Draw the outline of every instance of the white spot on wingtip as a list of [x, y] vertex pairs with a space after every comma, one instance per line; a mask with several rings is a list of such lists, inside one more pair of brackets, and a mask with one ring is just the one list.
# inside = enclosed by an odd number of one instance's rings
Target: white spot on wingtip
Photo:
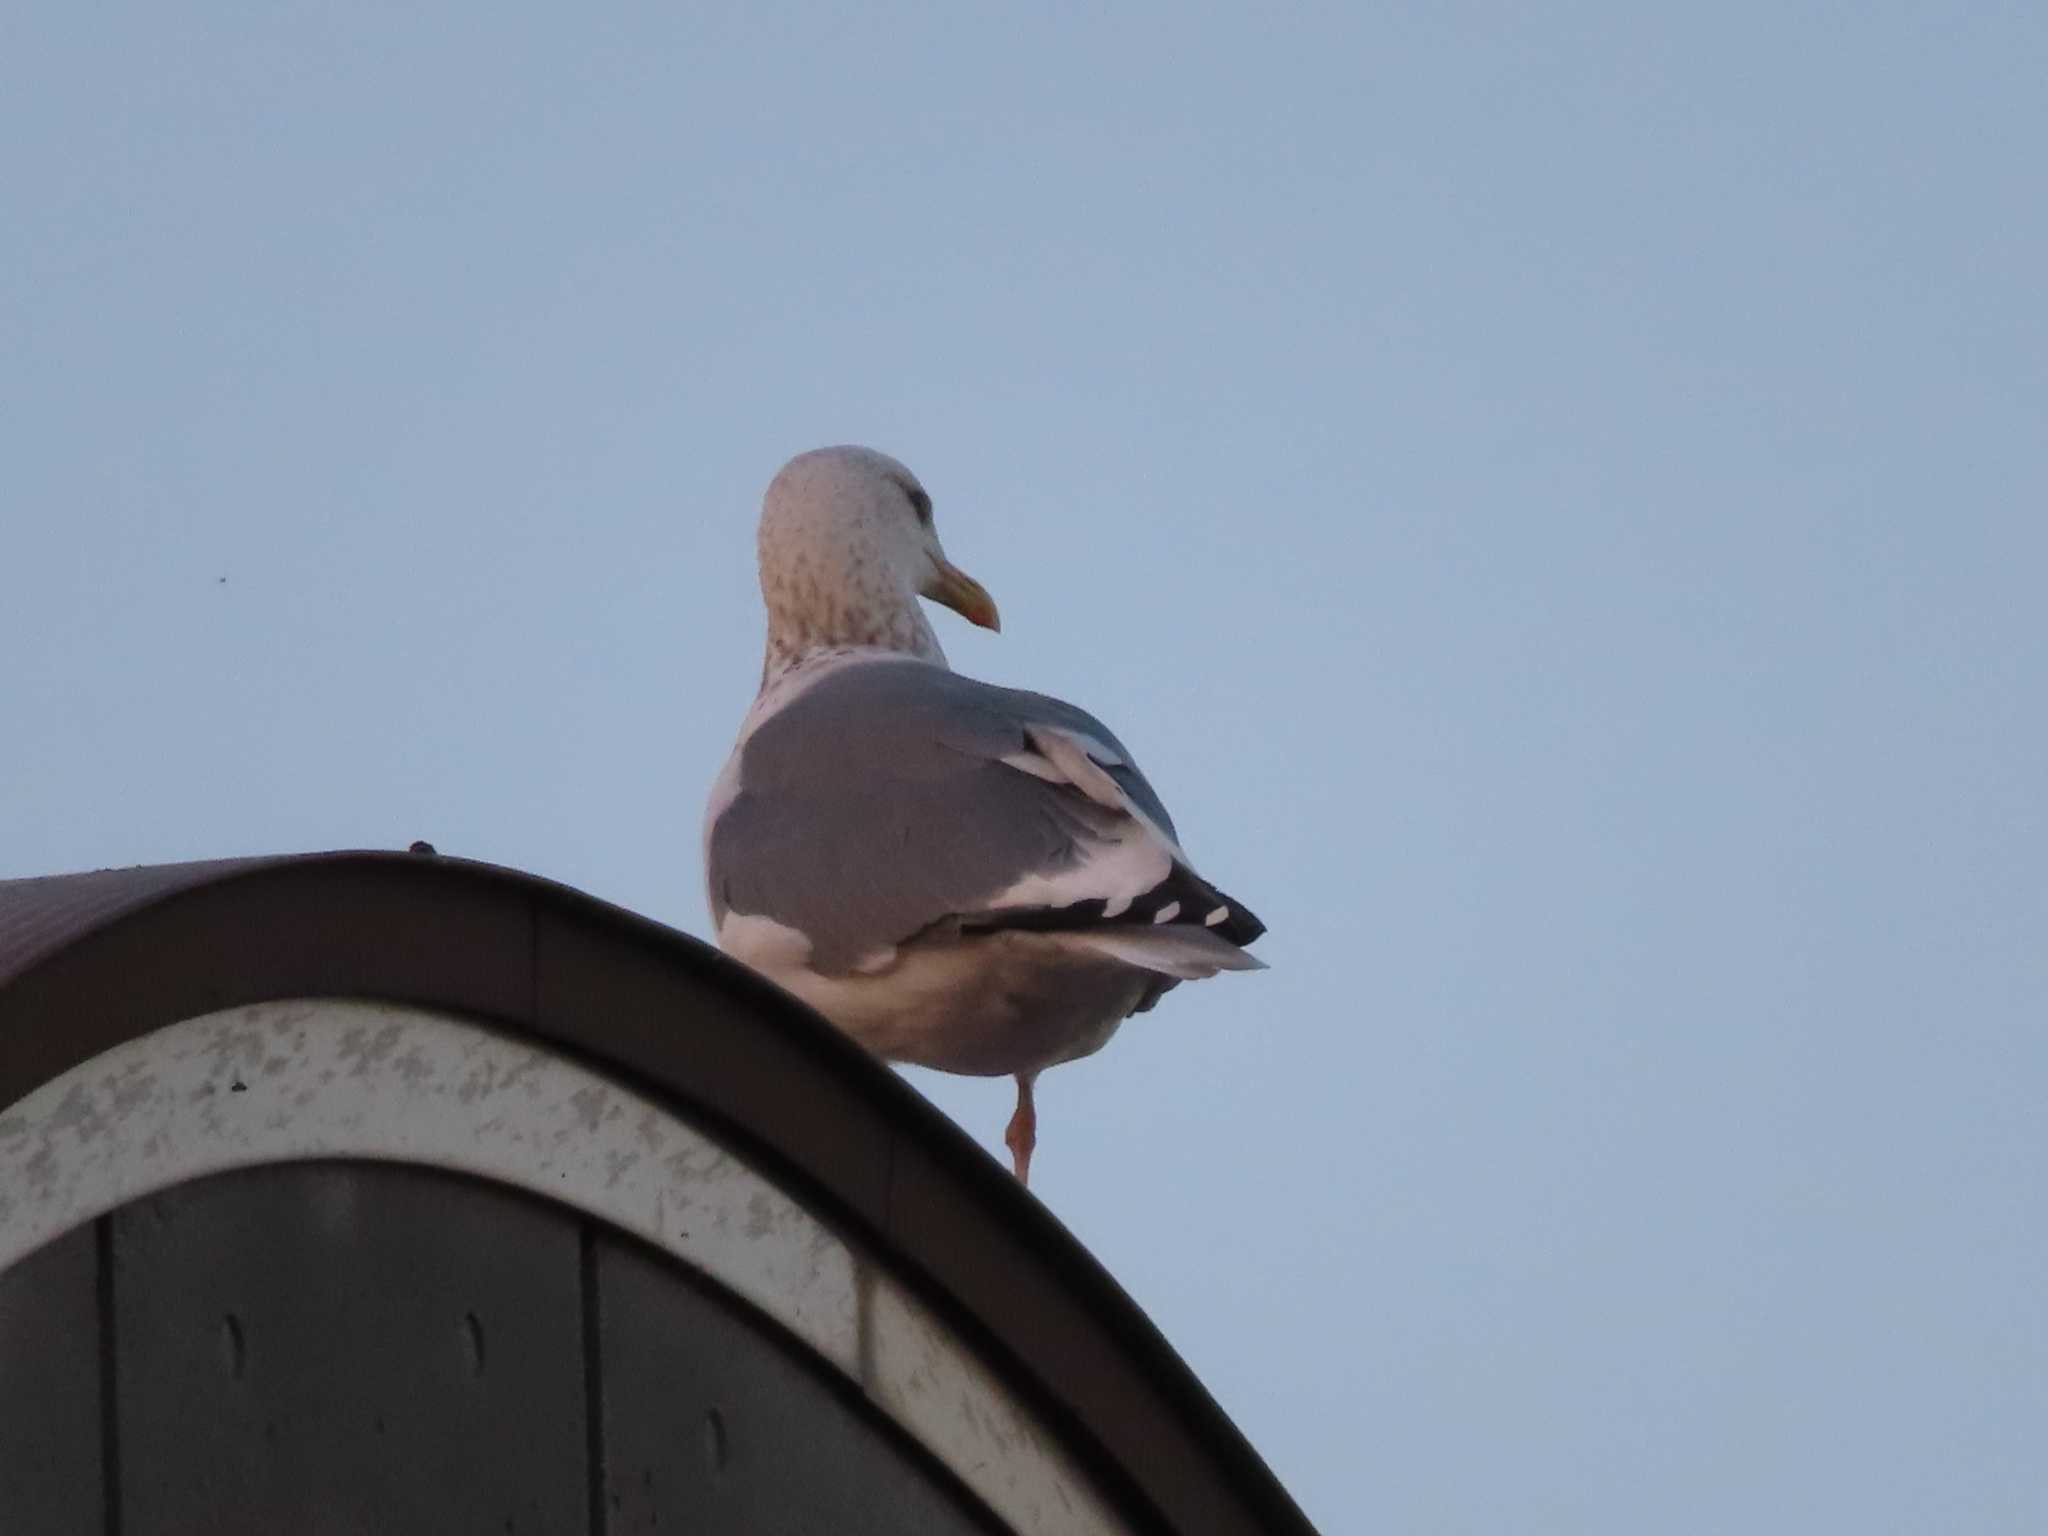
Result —
[[1220, 905], [1204, 917], [1204, 927], [1213, 927], [1225, 921], [1229, 917], [1230, 911], [1228, 905]]
[[1133, 897], [1128, 895], [1122, 895], [1106, 901], [1102, 914], [1105, 919], [1112, 919], [1121, 915], [1131, 906]]
[[1154, 924], [1162, 924], [1170, 922], [1179, 915], [1181, 907], [1180, 901], [1175, 901], [1158, 910], [1155, 914], [1153, 920]]

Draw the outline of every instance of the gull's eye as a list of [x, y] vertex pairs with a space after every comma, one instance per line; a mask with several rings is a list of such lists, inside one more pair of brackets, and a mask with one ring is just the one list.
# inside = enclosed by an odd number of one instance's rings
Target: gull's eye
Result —
[[907, 490], [914, 511], [920, 523], [925, 526], [930, 526], [932, 519], [932, 505], [931, 498], [923, 489], [912, 487]]

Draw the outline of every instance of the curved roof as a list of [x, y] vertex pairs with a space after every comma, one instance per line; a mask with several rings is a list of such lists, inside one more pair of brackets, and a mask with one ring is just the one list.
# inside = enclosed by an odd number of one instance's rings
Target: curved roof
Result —
[[424, 854], [345, 852], [146, 867], [0, 883], [0, 1106], [111, 1047], [196, 1014], [283, 997], [323, 996], [401, 1001], [455, 1010], [508, 1027], [596, 1065], [721, 1134], [828, 1220], [870, 1245], [983, 1349], [1014, 1387], [1043, 1406], [1108, 1489], [1174, 1528], [1220, 1534], [1312, 1530], [1269, 1470], [1137, 1306], [1061, 1225], [935, 1108], [800, 1003], [699, 941], [580, 892], [502, 867]]

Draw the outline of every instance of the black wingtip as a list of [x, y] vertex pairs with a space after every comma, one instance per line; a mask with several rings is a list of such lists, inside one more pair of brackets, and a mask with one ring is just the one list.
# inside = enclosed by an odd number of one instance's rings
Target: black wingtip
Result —
[[1247, 946], [1266, 933], [1266, 926], [1256, 915], [1182, 865], [1175, 864], [1167, 878], [1111, 917], [1104, 899], [1083, 900], [1067, 906], [998, 910], [961, 918], [962, 931], [984, 932], [1002, 928], [1078, 932], [1105, 927], [1147, 927], [1166, 923], [1207, 927], [1238, 948]]
[[1218, 933], [1240, 947], [1248, 946], [1267, 932], [1264, 922], [1247, 908], [1226, 898], [1224, 904], [1228, 909], [1228, 915], [1214, 926]]

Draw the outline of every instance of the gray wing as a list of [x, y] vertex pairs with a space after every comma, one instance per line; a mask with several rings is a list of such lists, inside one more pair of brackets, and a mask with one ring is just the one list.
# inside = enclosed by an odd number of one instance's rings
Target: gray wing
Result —
[[844, 668], [821, 679], [758, 727], [740, 751], [736, 796], [710, 827], [706, 857], [715, 920], [728, 912], [766, 916], [809, 937], [815, 969], [839, 972], [948, 918], [976, 914], [989, 927], [988, 902], [1027, 875], [1069, 868], [1131, 819], [1068, 785], [1046, 781], [1001, 760], [1031, 751], [1029, 730], [1047, 725], [1093, 738], [1124, 761], [1104, 767], [1125, 795], [1171, 839], [1176, 835], [1163, 805], [1116, 738], [1089, 713], [1044, 695], [995, 687], [918, 663], [883, 662]]

